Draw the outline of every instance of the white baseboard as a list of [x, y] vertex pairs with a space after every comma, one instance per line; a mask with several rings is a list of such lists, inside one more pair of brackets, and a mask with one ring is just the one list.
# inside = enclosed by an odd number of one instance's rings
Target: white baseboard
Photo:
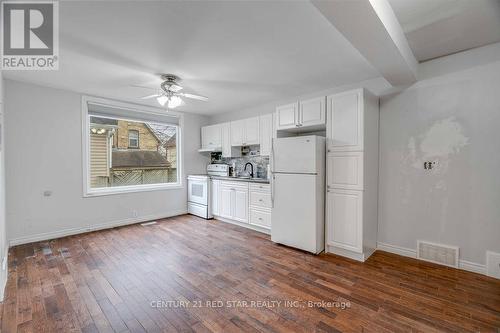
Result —
[[2, 262], [0, 265], [0, 302], [3, 302], [5, 293], [5, 289], [7, 281], [8, 273], [8, 246], [7, 246], [4, 252], [4, 258], [2, 258]]
[[214, 219], [223, 222], [239, 226], [249, 229], [266, 234], [270, 235], [271, 231], [268, 229], [260, 227], [247, 223], [243, 223], [236, 221], [228, 219], [218, 216], [214, 216]]
[[462, 260], [460, 258], [459, 263], [459, 267], [460, 269], [485, 275], [486, 275], [486, 266], [484, 265], [468, 261]]
[[416, 250], [411, 249], [398, 246], [385, 243], [377, 242], [377, 250], [385, 251], [391, 253], [397, 254], [403, 256], [412, 258], [416, 258]]
[[[377, 242], [377, 249], [379, 250], [388, 252], [416, 259], [417, 255], [416, 249], [411, 249], [381, 242]], [[481, 274], [486, 275], [486, 269], [485, 265], [464, 260], [459, 259], [459, 269]]]
[[374, 251], [368, 254], [367, 256], [364, 252], [362, 253], [358, 253], [348, 250], [344, 249], [334, 246], [326, 244], [325, 247], [325, 253], [330, 253], [348, 258], [354, 260], [362, 262], [366, 261], [366, 260]]
[[83, 227], [71, 228], [55, 231], [26, 236], [21, 237], [9, 240], [9, 246], [12, 246], [30, 243], [58, 238], [94, 231], [112, 228], [132, 224], [140, 223], [153, 220], [171, 217], [186, 214], [187, 210], [180, 210], [161, 214], [141, 216], [141, 217], [118, 220], [98, 224], [90, 225]]

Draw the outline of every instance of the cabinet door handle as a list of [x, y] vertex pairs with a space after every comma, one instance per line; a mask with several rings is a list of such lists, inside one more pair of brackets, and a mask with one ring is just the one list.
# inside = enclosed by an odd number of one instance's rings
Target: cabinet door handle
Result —
[[262, 221], [262, 218], [261, 217], [257, 218]]
[[260, 202], [263, 202], [263, 199], [259, 199]]

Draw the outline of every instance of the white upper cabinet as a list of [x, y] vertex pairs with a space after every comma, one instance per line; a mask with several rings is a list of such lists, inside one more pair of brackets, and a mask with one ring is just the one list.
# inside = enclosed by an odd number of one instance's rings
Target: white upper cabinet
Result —
[[276, 107], [276, 130], [311, 131], [320, 130], [324, 130], [326, 122], [326, 113], [325, 96], [316, 98], [305, 100], [290, 104]]
[[218, 123], [217, 125], [213, 125], [207, 126], [202, 127], [201, 130], [202, 148], [205, 149], [217, 149], [221, 148], [221, 127]]
[[271, 145], [273, 134], [273, 114], [264, 115], [260, 116], [260, 124], [259, 128], [260, 136], [260, 156], [269, 156], [271, 151]]
[[222, 157], [232, 157], [231, 154], [232, 151], [231, 148], [230, 125], [229, 121], [226, 123], [220, 124], [221, 130], [221, 139], [222, 153]]
[[231, 142], [232, 147], [233, 146], [242, 146], [245, 139], [245, 133], [244, 135], [245, 128], [245, 124], [244, 120], [240, 120], [236, 121], [232, 121], [230, 124]]
[[230, 125], [231, 139], [231, 145], [236, 146], [259, 145], [259, 117], [254, 117], [236, 121], [232, 121]]
[[291, 104], [284, 105], [276, 108], [276, 129], [279, 130], [291, 129], [297, 127], [298, 119], [298, 103], [293, 103]]
[[300, 127], [307, 127], [312, 126], [325, 125], [326, 115], [325, 101], [325, 97], [316, 98], [302, 101], [299, 102], [299, 123]]
[[334, 95], [327, 97], [328, 110], [328, 114], [330, 118], [329, 125], [327, 129], [328, 145], [329, 151], [363, 151], [363, 97], [362, 90], [356, 90]]
[[251, 117], [253, 118], [248, 118], [244, 120], [245, 126], [245, 139], [243, 143], [243, 145], [257, 145], [260, 143], [259, 132], [259, 117]]

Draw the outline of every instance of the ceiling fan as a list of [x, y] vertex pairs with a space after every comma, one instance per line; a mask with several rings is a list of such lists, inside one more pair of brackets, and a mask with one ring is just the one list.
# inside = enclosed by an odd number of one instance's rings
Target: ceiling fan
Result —
[[161, 74], [160, 76], [163, 81], [160, 85], [160, 88], [156, 94], [148, 95], [141, 98], [146, 99], [156, 98], [158, 102], [161, 106], [166, 106], [171, 109], [178, 107], [184, 102], [181, 97], [204, 101], [208, 101], [208, 97], [188, 93], [180, 92], [183, 88], [179, 83], [181, 79], [177, 76], [172, 74]]

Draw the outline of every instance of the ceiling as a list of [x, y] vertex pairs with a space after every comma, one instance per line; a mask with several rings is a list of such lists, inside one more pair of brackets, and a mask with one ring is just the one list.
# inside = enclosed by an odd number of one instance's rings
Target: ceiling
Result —
[[435, 58], [482, 46], [500, 41], [500, 0], [389, 0], [392, 7], [404, 31], [410, 46], [417, 60], [421, 62]]
[[60, 1], [60, 62], [58, 71], [4, 71], [5, 77], [105, 97], [158, 106], [155, 100], [145, 101], [139, 98], [152, 92], [147, 89], [134, 87], [130, 85], [158, 86], [160, 81], [154, 73], [172, 73], [181, 77], [186, 92], [209, 96], [209, 102], [189, 100], [179, 110], [207, 115], [238, 110], [346, 84], [372, 79], [380, 75], [338, 31], [308, 2], [302, 1], [244, 1], [197, 2], [191, 1], [148, 1], [118, 2]]

